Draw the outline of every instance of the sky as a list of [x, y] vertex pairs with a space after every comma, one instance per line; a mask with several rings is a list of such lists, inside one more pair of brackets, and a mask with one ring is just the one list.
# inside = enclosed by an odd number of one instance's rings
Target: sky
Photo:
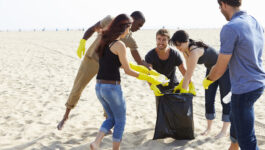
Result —
[[[27, 30], [40, 29], [44, 28], [48, 30], [63, 29], [73, 29], [88, 28], [107, 15], [115, 16], [121, 13], [131, 14], [133, 11], [137, 10], [142, 11], [146, 18], [146, 22], [143, 27], [145, 29], [155, 29], [163, 27], [168, 28], [221, 28], [227, 22], [219, 10], [219, 6], [216, 0], [139, 0], [130, 0], [132, 1], [124, 0], [0, 0], [0, 30]], [[265, 27], [265, 16], [264, 18], [265, 10], [264, 8], [265, 0], [243, 0], [241, 10], [245, 10], [254, 17]]]

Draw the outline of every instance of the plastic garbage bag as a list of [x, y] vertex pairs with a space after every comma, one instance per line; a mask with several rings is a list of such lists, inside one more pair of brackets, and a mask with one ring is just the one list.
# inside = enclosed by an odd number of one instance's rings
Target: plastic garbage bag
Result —
[[177, 140], [181, 140], [194, 139], [194, 131], [193, 110], [192, 102], [193, 98], [193, 95], [189, 93], [182, 93], [184, 94], [176, 93], [172, 94], [174, 93], [168, 94], [170, 93], [165, 93], [165, 95], [159, 97], [159, 101], [155, 131], [153, 139], [160, 139], [164, 138], [169, 137], [173, 138]]

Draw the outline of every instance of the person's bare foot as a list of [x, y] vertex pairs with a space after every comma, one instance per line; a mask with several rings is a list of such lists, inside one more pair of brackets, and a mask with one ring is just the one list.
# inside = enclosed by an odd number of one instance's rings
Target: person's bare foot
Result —
[[231, 144], [228, 150], [239, 150], [239, 146], [238, 143], [235, 143], [231, 142]]
[[207, 129], [202, 133], [200, 134], [204, 136], [205, 136], [209, 134], [211, 132], [211, 128], [213, 123], [213, 120], [207, 120]]
[[222, 132], [222, 130], [217, 136], [216, 134], [215, 138], [218, 139], [228, 136], [229, 135], [225, 132]]
[[63, 118], [59, 123], [57, 126], [57, 127], [58, 130], [62, 130], [64, 123], [67, 121], [69, 114], [71, 110], [72, 109], [66, 108], [66, 110]]
[[59, 130], [62, 130], [64, 124], [66, 120], [64, 119], [62, 120], [61, 120], [57, 126], [58, 131]]
[[214, 137], [217, 139], [221, 138], [227, 136], [228, 136], [227, 132], [229, 125], [230, 127], [230, 122], [223, 122], [223, 126], [219, 134]]
[[94, 142], [93, 141], [90, 145], [90, 150], [98, 150], [99, 148], [99, 146]]
[[205, 136], [209, 134], [211, 131], [212, 130], [208, 128], [202, 133], [200, 134], [204, 136]]

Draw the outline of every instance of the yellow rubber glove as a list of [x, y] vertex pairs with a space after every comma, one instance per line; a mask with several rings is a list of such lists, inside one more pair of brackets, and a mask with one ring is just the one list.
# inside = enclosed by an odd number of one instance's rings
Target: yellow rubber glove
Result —
[[159, 88], [157, 88], [157, 86], [152, 84], [150, 87], [152, 91], [153, 89], [153, 91], [156, 97], [157, 96], [163, 96], [165, 94], [161, 94], [161, 90], [160, 92]]
[[77, 54], [80, 59], [81, 59], [85, 52], [86, 40], [85, 39], [81, 39], [80, 42], [79, 46], [77, 50]]
[[152, 75], [148, 75], [140, 72], [138, 77], [137, 78], [141, 80], [145, 80], [150, 83], [156, 85], [158, 85], [162, 83], [163, 82], [159, 81], [156, 79], [157, 77]]
[[185, 89], [181, 88], [180, 91], [180, 93], [188, 93], [190, 92]]
[[178, 89], [180, 91], [182, 89], [183, 79], [182, 79], [180, 83], [176, 86], [175, 87], [173, 91], [173, 93], [177, 93], [176, 92]]
[[204, 77], [203, 84], [204, 89], [208, 89], [208, 87], [215, 81], [208, 80], [207, 77], [205, 79]]
[[151, 75], [157, 76], [162, 75], [155, 70], [151, 69], [149, 72], [150, 76]]
[[162, 82], [162, 86], [168, 86], [169, 84], [169, 80], [165, 75], [158, 73], [155, 69], [154, 71], [153, 69], [149, 71], [149, 74], [152, 75], [157, 76], [157, 79]]
[[189, 88], [189, 92], [187, 93], [190, 93], [194, 95], [195, 96], [196, 96], [196, 92], [194, 84], [191, 82], [190, 81]]
[[170, 81], [165, 75], [161, 74], [159, 76], [155, 76], [157, 80], [161, 82], [162, 86], [168, 86], [169, 85], [169, 81]]
[[136, 65], [132, 63], [129, 63], [131, 69], [132, 69], [138, 72], [146, 74], [149, 74], [149, 69], [144, 66], [140, 65]]

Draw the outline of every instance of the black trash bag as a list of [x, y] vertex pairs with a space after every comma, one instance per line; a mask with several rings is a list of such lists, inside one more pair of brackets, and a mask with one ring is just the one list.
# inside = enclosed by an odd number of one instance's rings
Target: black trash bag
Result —
[[169, 137], [173, 138], [177, 140], [181, 140], [194, 139], [194, 129], [193, 112], [193, 108], [192, 103], [193, 95], [188, 93], [186, 94], [174, 93], [176, 94], [166, 94], [162, 96], [159, 97], [159, 101], [155, 131], [154, 135], [153, 140], [158, 139]]

